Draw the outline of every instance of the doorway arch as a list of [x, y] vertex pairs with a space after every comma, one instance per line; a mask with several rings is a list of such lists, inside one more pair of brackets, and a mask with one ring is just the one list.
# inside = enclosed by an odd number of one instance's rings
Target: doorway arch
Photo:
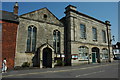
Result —
[[43, 68], [52, 68], [52, 50], [49, 48], [47, 47], [43, 49]]
[[92, 62], [95, 63], [97, 62], [100, 63], [100, 52], [99, 48], [95, 47], [93, 47], [92, 50]]
[[54, 49], [50, 44], [46, 43], [42, 45], [39, 47], [39, 60], [40, 68], [45, 68], [43, 67], [48, 68], [53, 68], [55, 64], [54, 63], [54, 55], [55, 57], [54, 53]]

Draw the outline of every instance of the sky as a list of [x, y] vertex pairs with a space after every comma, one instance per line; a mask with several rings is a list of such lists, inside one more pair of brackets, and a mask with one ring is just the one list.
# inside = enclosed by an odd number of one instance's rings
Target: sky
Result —
[[[65, 13], [65, 7], [69, 5], [69, 4], [72, 5], [76, 6], [78, 11], [93, 17], [100, 20], [104, 22], [107, 20], [110, 21], [112, 26], [111, 25], [111, 29], [112, 37], [114, 34], [115, 38], [115, 41], [112, 41], [112, 42], [114, 45], [117, 41], [118, 43], [118, 2], [18, 2], [19, 8], [19, 15], [27, 13], [38, 9], [46, 7], [59, 19], [60, 19], [65, 16], [64, 11]], [[13, 12], [13, 7], [15, 3], [16, 2], [2, 2], [2, 10], [9, 11], [9, 12]]]

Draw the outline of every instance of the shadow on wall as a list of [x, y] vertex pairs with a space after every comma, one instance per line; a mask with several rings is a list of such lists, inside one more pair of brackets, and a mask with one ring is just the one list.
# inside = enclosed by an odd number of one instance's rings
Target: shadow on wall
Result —
[[34, 67], [39, 67], [40, 65], [40, 56], [39, 58], [40, 54], [39, 55], [40, 51], [38, 47], [37, 50], [34, 54], [35, 54], [32, 60], [33, 66]]

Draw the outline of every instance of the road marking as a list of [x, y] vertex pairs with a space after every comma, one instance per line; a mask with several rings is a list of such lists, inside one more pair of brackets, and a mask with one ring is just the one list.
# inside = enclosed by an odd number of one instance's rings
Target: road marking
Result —
[[75, 76], [75, 77], [86, 76], [98, 73], [105, 72], [103, 71], [97, 71], [99, 72], [95, 72], [84, 74]]
[[18, 74], [8, 75], [4, 75], [2, 76], [3, 78], [6, 77], [19, 76], [32, 75], [36, 74], [40, 74], [51, 73], [64, 72], [73, 71], [78, 70], [82, 70], [86, 69], [95, 68], [99, 67], [112, 65], [116, 65], [118, 63], [113, 63], [115, 64], [111, 64], [101, 65], [95, 66], [83, 68], [71, 69], [64, 70], [52, 71], [40, 72], [28, 73]]

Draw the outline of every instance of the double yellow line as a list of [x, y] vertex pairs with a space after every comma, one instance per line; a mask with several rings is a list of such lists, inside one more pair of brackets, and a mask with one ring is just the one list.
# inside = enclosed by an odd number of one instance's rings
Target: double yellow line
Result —
[[117, 65], [119, 63], [113, 63], [115, 64], [111, 64], [101, 65], [95, 66], [83, 68], [72, 69], [62, 70], [52, 71], [40, 72], [28, 73], [19, 74], [7, 75], [3, 75], [2, 78], [9, 77], [13, 77], [16, 76], [14, 77], [20, 76], [31, 75], [40, 74], [51, 73], [64, 72], [73, 71], [78, 70], [82, 70], [87, 69], [100, 67], [105, 66], [113, 65]]

